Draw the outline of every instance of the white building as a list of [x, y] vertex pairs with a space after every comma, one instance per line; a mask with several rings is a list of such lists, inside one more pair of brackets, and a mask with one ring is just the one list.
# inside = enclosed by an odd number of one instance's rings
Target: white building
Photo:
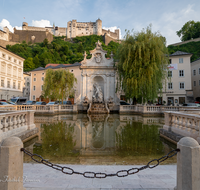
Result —
[[194, 99], [199, 101], [200, 97], [200, 58], [198, 58], [198, 59], [192, 62], [191, 65], [192, 82], [192, 86], [194, 97]]
[[5, 48], [1, 46], [0, 47], [0, 82], [1, 80], [0, 87], [0, 99], [4, 99], [8, 100], [12, 97], [22, 96], [23, 82], [23, 63], [25, 59], [9, 51]]
[[30, 73], [24, 72], [23, 75], [24, 82], [23, 80], [24, 84], [23, 82], [23, 97], [27, 97], [29, 101], [30, 91], [31, 74]]
[[177, 51], [169, 56], [170, 60], [170, 64], [168, 73], [168, 77], [165, 81], [164, 85], [163, 86], [163, 94], [161, 99], [160, 100], [161, 102], [165, 101], [168, 105], [172, 104], [173, 105], [181, 104], [193, 101], [193, 94], [191, 82], [191, 70], [190, 59], [192, 55], [191, 53], [181, 52], [182, 51]]

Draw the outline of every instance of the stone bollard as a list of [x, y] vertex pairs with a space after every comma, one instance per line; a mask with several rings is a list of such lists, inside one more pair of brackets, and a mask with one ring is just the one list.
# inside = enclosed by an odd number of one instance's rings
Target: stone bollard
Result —
[[23, 144], [20, 138], [16, 137], [10, 137], [3, 140], [0, 147], [0, 190], [26, 190], [23, 186], [23, 152], [19, 149], [23, 148]]
[[177, 190], [200, 190], [200, 146], [198, 142], [194, 139], [189, 137], [184, 137], [178, 142], [177, 147], [178, 149], [179, 147], [180, 151], [177, 155], [177, 187], [174, 189]]

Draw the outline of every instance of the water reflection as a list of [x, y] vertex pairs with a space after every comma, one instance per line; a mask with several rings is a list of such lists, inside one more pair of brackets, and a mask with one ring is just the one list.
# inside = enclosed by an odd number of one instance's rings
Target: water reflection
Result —
[[[143, 117], [135, 115], [121, 115], [117, 114], [105, 115], [94, 115], [79, 114], [75, 115], [59, 115], [52, 117], [35, 117], [35, 123], [39, 130], [38, 137], [34, 143], [27, 145], [26, 149], [34, 153], [38, 154], [55, 163], [84, 164], [146, 164], [151, 159], [158, 158], [169, 152], [172, 148], [160, 140], [158, 129], [162, 126], [163, 118], [147, 117]], [[172, 163], [176, 162], [175, 157], [167, 163]], [[25, 156], [25, 162], [31, 161], [29, 157]]]

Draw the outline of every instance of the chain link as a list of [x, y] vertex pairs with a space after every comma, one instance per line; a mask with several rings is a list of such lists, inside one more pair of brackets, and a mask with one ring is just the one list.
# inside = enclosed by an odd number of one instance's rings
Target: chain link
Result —
[[86, 178], [103, 178], [116, 176], [119, 177], [125, 177], [129, 175], [135, 174], [142, 170], [149, 168], [151, 169], [156, 167], [161, 163], [169, 158], [170, 158], [176, 155], [180, 150], [181, 149], [175, 149], [171, 151], [166, 155], [158, 159], [154, 159], [149, 162], [148, 163], [148, 164], [139, 168], [132, 168], [128, 170], [121, 170], [115, 173], [111, 174], [109, 174], [98, 172], [97, 173], [93, 172], [87, 171], [83, 173], [74, 171], [72, 168], [68, 167], [64, 167], [56, 164], [52, 164], [52, 163], [42, 158], [42, 156], [36, 154], [32, 154], [32, 153], [23, 148], [21, 148], [21, 152], [22, 151], [26, 154], [31, 157], [31, 159], [38, 163], [41, 163], [52, 168], [62, 172], [62, 173], [70, 175], [75, 174], [82, 175]]

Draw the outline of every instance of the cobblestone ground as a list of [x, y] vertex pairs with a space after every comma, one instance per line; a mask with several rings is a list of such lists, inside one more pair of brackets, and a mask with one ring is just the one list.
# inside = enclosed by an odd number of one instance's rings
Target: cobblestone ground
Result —
[[[176, 165], [160, 165], [155, 168], [151, 169], [147, 169], [143, 170], [136, 174], [125, 177], [108, 177], [104, 179], [94, 179], [84, 178], [83, 176], [75, 174], [71, 175], [66, 175], [59, 171], [53, 169], [42, 164], [36, 164], [24, 163], [24, 187], [28, 190], [66, 190], [70, 189], [79, 190], [85, 189], [92, 190], [107, 190], [111, 189], [120, 190], [142, 190], [173, 190], [176, 185]], [[70, 167], [79, 172], [91, 171], [96, 172], [115, 173], [120, 170], [129, 169], [135, 167], [140, 167], [142, 166], [116, 165], [61, 165], [63, 166]]]

